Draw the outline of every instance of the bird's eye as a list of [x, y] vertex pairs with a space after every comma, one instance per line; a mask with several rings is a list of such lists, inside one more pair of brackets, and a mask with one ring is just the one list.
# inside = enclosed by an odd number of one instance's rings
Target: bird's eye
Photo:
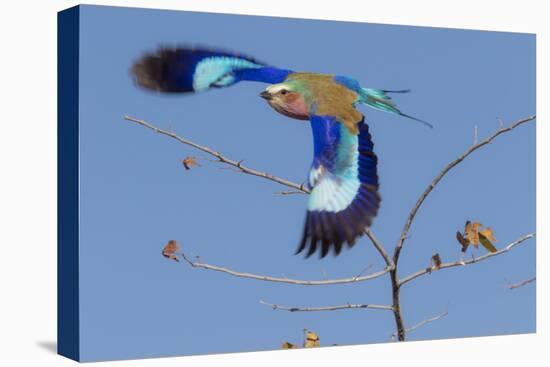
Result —
[[287, 90], [283, 89], [283, 91], [282, 89], [280, 93], [283, 95], [287, 94], [289, 92]]

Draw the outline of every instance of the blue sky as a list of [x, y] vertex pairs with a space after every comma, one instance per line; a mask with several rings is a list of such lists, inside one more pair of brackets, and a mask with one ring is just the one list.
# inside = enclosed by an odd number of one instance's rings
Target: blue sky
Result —
[[[168, 261], [159, 254], [167, 240], [176, 239], [188, 254], [199, 255], [203, 261], [244, 271], [303, 279], [335, 278], [355, 275], [370, 265], [374, 271], [385, 265], [365, 238], [337, 258], [307, 259], [292, 255], [300, 238], [307, 196], [272, 194], [285, 188], [271, 182], [221, 169], [220, 165], [201, 160], [202, 167], [185, 172], [180, 162], [186, 155], [205, 156], [170, 139], [123, 120], [125, 113], [140, 118], [220, 151], [255, 168], [299, 182], [305, 181], [313, 153], [309, 123], [289, 119], [274, 112], [258, 96], [264, 85], [251, 82], [194, 96], [159, 96], [135, 88], [127, 69], [145, 52], [167, 44], [198, 44], [236, 50], [277, 66], [296, 70], [334, 73], [355, 77], [366, 87], [413, 90], [411, 94], [395, 96], [401, 110], [435, 124], [433, 131], [409, 120], [364, 108], [379, 159], [382, 207], [372, 229], [391, 251], [412, 205], [438, 171], [472, 144], [476, 124], [481, 138], [498, 129], [498, 117], [508, 123], [535, 113], [535, 39], [534, 35], [259, 17], [86, 6], [81, 11], [80, 192], [81, 335], [83, 360], [97, 360], [277, 349], [283, 341], [301, 342], [303, 327], [319, 332], [322, 345], [387, 342], [395, 329], [391, 312], [375, 310], [353, 310], [319, 313], [291, 313], [273, 310], [258, 303], [262, 300], [289, 306], [324, 306], [346, 303], [392, 303], [388, 277], [357, 284], [311, 287], [272, 283], [236, 278]], [[445, 262], [458, 259], [460, 251], [454, 233], [470, 218], [494, 228], [498, 248], [535, 229], [535, 124], [531, 123], [501, 137], [453, 170], [430, 196], [418, 216], [402, 254], [399, 273], [403, 276], [427, 266], [431, 255], [437, 251]], [[505, 282], [521, 281], [535, 274], [535, 248], [533, 240], [507, 254], [467, 268], [456, 268], [426, 276], [403, 287], [401, 299], [405, 323], [409, 326], [448, 309], [449, 315], [410, 334], [408, 340], [416, 340], [533, 332], [535, 328], [535, 285], [509, 291]]]

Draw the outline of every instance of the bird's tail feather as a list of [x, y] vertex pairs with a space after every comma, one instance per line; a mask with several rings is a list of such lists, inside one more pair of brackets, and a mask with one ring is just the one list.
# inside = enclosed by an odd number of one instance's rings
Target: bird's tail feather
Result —
[[389, 93], [407, 93], [411, 91], [409, 89], [401, 90], [385, 90], [370, 88], [361, 88], [360, 99], [361, 102], [375, 109], [394, 114], [398, 115], [417, 121], [433, 129], [433, 125], [425, 121], [401, 112], [388, 94]]

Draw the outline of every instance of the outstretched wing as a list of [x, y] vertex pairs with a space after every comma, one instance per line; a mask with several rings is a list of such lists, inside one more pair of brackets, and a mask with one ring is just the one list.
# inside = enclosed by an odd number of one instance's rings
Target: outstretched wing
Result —
[[135, 63], [131, 69], [131, 73], [134, 77], [137, 84], [144, 88], [157, 91], [178, 93], [191, 92], [199, 92], [214, 88], [229, 86], [243, 80], [264, 82], [273, 84], [283, 82], [291, 71], [268, 66], [249, 57], [235, 53], [197, 48], [161, 48], [154, 53], [147, 54]]
[[372, 222], [377, 213], [381, 199], [378, 193], [377, 158], [373, 151], [373, 145], [367, 125], [364, 121], [364, 115], [358, 125], [358, 134], [354, 134], [334, 117], [313, 115], [310, 119], [314, 141], [314, 157], [309, 176], [309, 183], [312, 189], [309, 199], [302, 240], [296, 253], [300, 253], [309, 246], [305, 257], [311, 256], [320, 246], [320, 256], [324, 257], [332, 247], [336, 256], [340, 253], [343, 243], [347, 242], [350, 247], [354, 245], [355, 241]]

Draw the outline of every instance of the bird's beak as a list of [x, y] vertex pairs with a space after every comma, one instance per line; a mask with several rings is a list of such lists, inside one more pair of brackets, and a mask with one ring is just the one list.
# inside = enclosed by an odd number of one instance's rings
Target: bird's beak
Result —
[[259, 94], [260, 97], [266, 99], [266, 100], [270, 100], [272, 97], [272, 96], [269, 92], [265, 91], [264, 91]]

